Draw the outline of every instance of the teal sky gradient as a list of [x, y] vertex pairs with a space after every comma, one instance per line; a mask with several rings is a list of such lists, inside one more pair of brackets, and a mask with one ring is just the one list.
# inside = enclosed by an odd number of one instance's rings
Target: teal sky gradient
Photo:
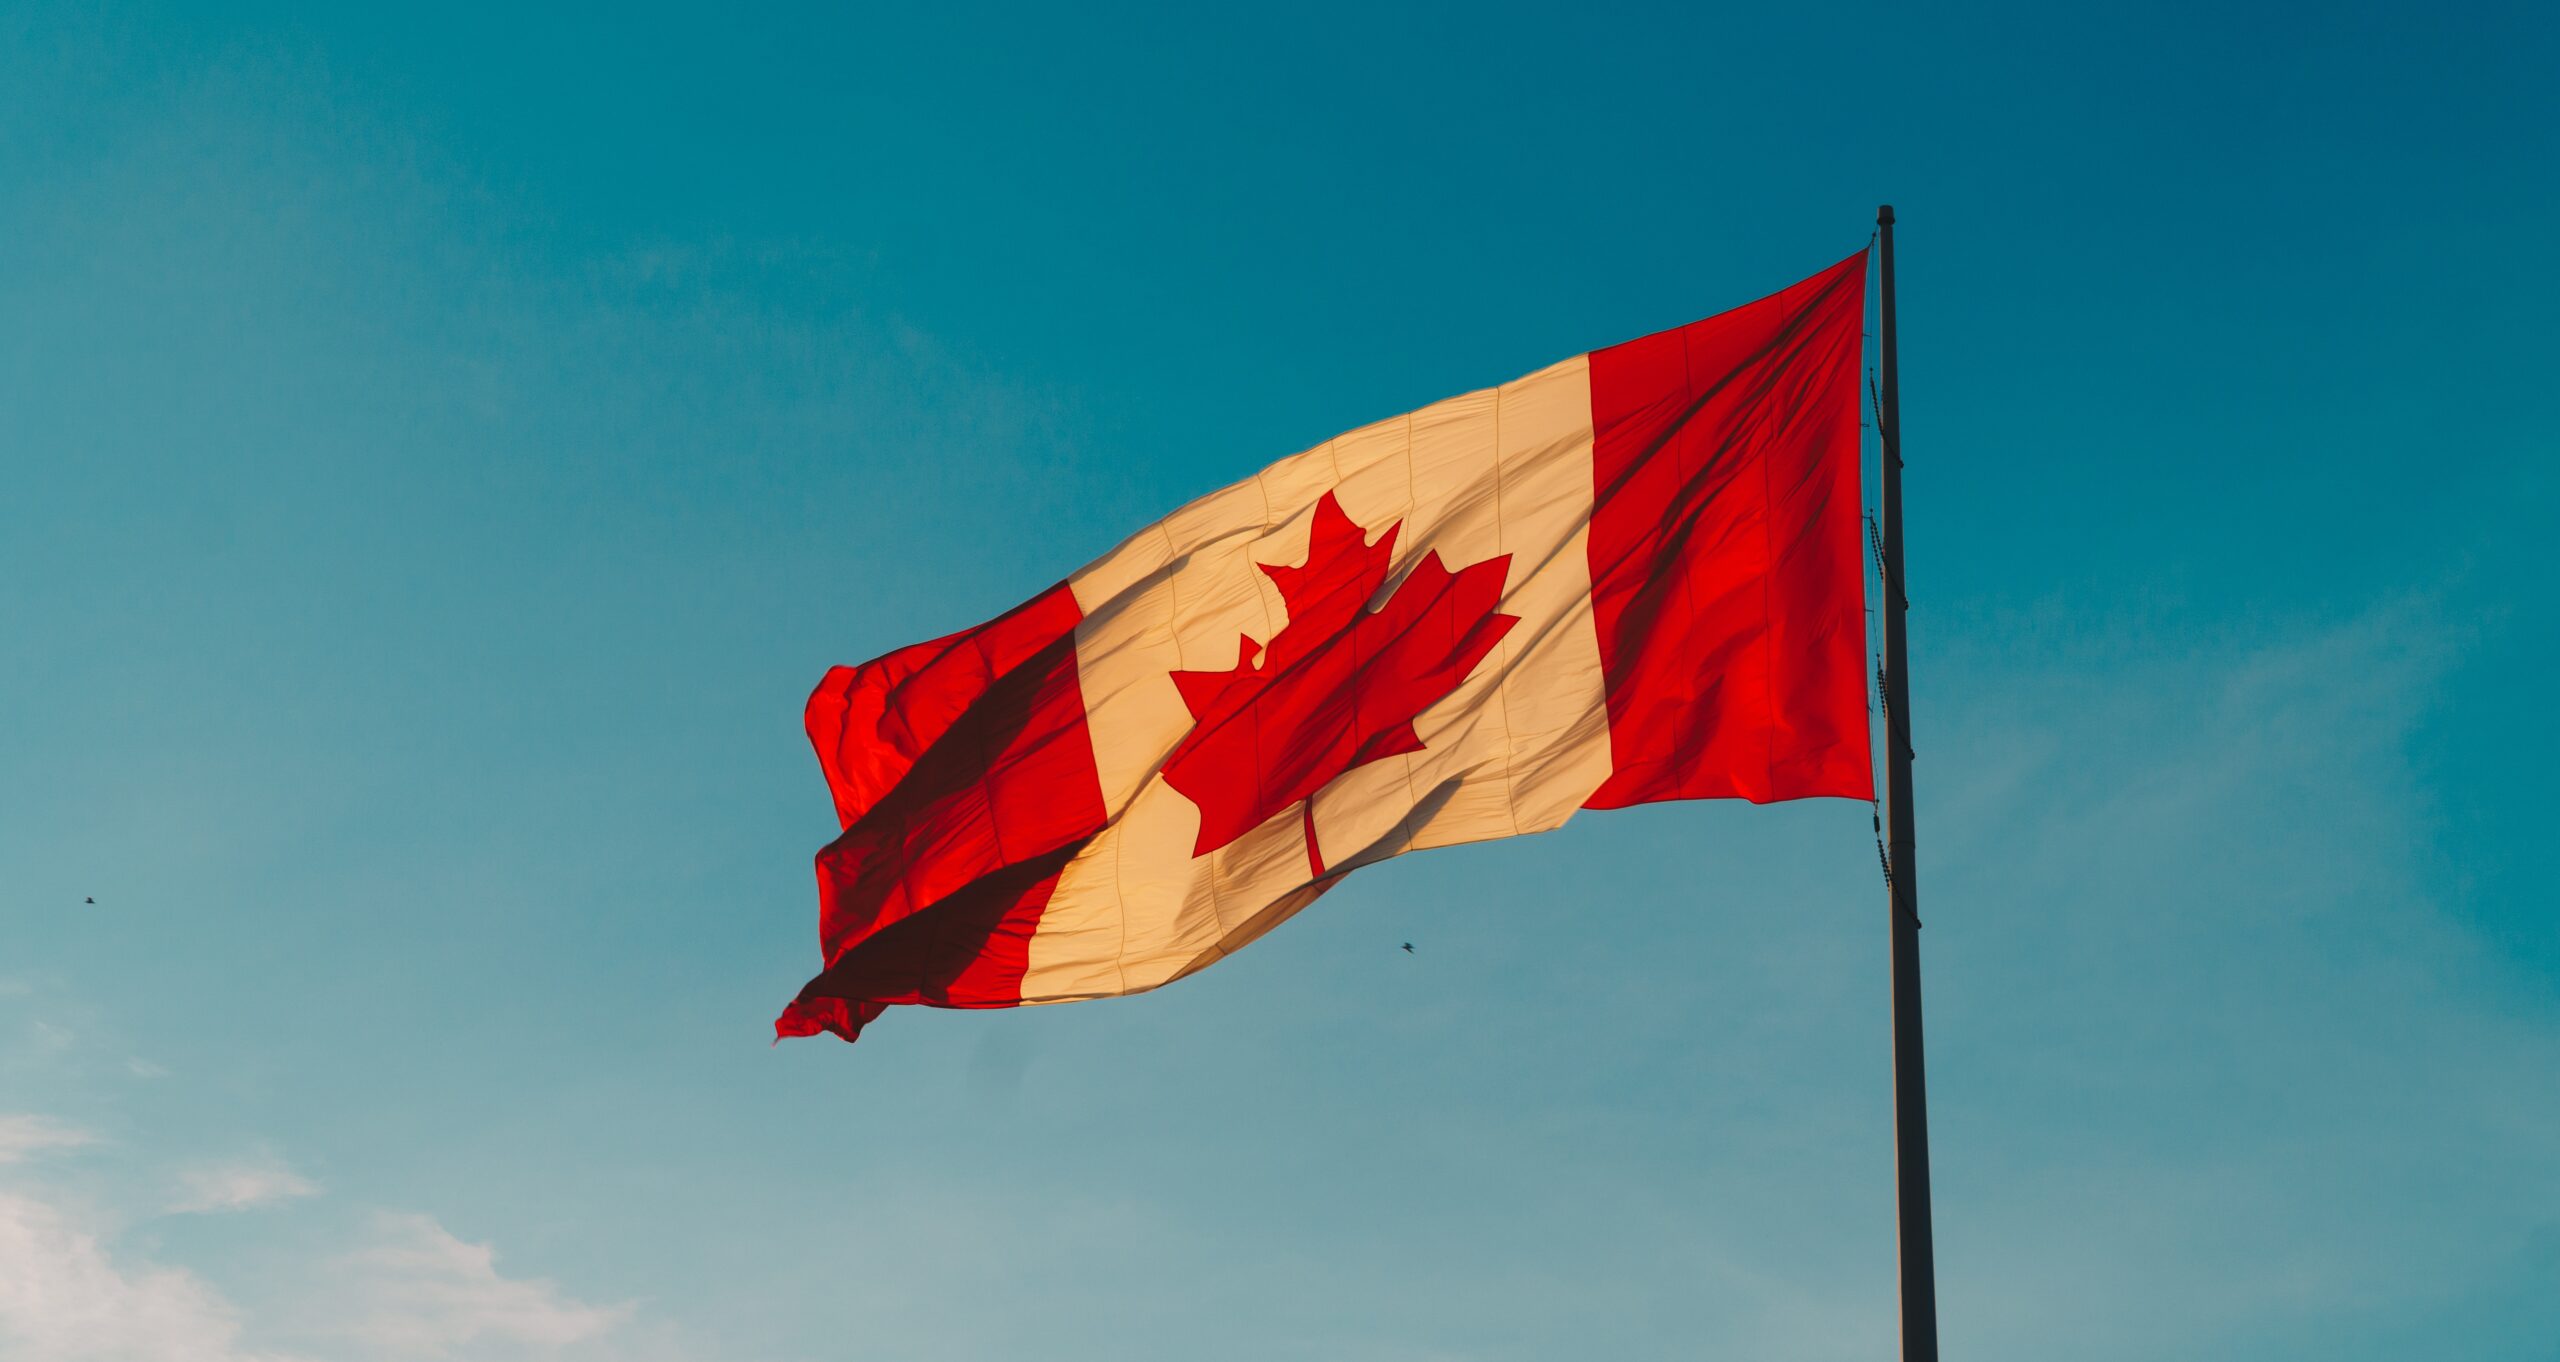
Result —
[[816, 958], [811, 857], [833, 826], [798, 711], [820, 673], [1008, 608], [1176, 505], [1341, 430], [1769, 293], [1860, 247], [1880, 199], [1899, 210], [1914, 685], [1946, 1354], [1978, 1360], [2560, 1358], [2560, 927], [2547, 860], [2556, 606], [2551, 224], [2560, 214], [2560, 20], [2548, 5], [2219, 6], [1099, 9], [28, 6], [0, 22], [0, 1270], [100, 1304], [99, 1336], [0, 1302], [0, 1356], [245, 1359], [1460, 1359], [1891, 1356], [1893, 1261], [1884, 906], [1863, 806], [1658, 806], [1371, 869], [1247, 954], [1145, 998], [1011, 1013], [893, 1012], [857, 1046], [764, 1039]]

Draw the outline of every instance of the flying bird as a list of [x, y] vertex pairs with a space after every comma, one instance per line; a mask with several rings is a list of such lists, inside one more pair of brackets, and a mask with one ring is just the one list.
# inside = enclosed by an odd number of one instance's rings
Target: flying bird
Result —
[[84, 897], [84, 904], [94, 906], [96, 902], [93, 896], [89, 897]]
[[1402, 949], [1407, 953], [1414, 953], [1415, 948], [1412, 943], [1408, 942], [1402, 944]]

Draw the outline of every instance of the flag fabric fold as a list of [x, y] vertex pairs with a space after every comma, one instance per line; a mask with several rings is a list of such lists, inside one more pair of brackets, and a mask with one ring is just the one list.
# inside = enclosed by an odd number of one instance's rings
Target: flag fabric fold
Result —
[[1184, 507], [1022, 606], [985, 625], [827, 674], [805, 716], [843, 831], [817, 857], [823, 968], [777, 1020], [778, 1035], [856, 1034], [889, 1006], [1001, 1007], [1139, 993], [1206, 967], [1296, 913], [1354, 869], [1411, 850], [1551, 830], [1580, 810], [1687, 798], [1870, 798], [1860, 527], [1858, 386], [1865, 252], [1764, 300], [1347, 433]]

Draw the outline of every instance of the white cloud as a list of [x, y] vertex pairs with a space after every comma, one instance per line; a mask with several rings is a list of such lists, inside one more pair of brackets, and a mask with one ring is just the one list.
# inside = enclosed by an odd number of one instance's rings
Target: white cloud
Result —
[[188, 1271], [165, 1267], [124, 1268], [112, 1261], [98, 1236], [60, 1208], [28, 1196], [0, 1190], [0, 1345], [0, 1353], [23, 1362], [251, 1362], [284, 1359], [243, 1350], [238, 1343], [242, 1323], [237, 1311], [221, 1295]]
[[139, 1057], [131, 1057], [126, 1062], [126, 1068], [129, 1074], [136, 1078], [148, 1080], [168, 1077], [170, 1071], [164, 1066]]
[[0, 1164], [16, 1163], [46, 1151], [82, 1147], [95, 1142], [95, 1137], [87, 1131], [39, 1115], [25, 1114], [0, 1114]]
[[266, 1204], [316, 1195], [323, 1189], [276, 1159], [269, 1158], [256, 1161], [200, 1166], [182, 1171], [179, 1180], [184, 1192], [170, 1208], [173, 1213], [208, 1213], [247, 1209]]
[[373, 1219], [373, 1242], [336, 1265], [344, 1277], [340, 1305], [350, 1317], [334, 1331], [394, 1356], [445, 1357], [468, 1345], [476, 1358], [493, 1349], [543, 1352], [595, 1341], [623, 1326], [633, 1311], [629, 1305], [599, 1306], [576, 1300], [548, 1280], [509, 1278], [497, 1271], [493, 1249], [457, 1238], [429, 1215], [384, 1213]]
[[[543, 1362], [682, 1358], [686, 1349], [666, 1326], [633, 1320], [633, 1305], [593, 1305], [549, 1280], [502, 1274], [493, 1247], [460, 1239], [428, 1214], [376, 1213], [355, 1224], [308, 1219], [246, 1260], [207, 1258], [200, 1262], [255, 1261], [238, 1282], [240, 1297], [183, 1266], [153, 1261], [117, 1239], [120, 1215], [112, 1206], [22, 1181], [0, 1185], [0, 1357], [10, 1362], [293, 1362], [306, 1354], [367, 1362]], [[320, 1187], [271, 1153], [181, 1169], [173, 1179], [182, 1191], [171, 1212], [223, 1212], [318, 1195]], [[0, 1114], [0, 1165], [96, 1142], [91, 1133], [41, 1114]]]
[[630, 1329], [631, 1306], [598, 1306], [573, 1298], [551, 1281], [504, 1276], [490, 1246], [463, 1241], [426, 1214], [374, 1215], [358, 1248], [311, 1264], [300, 1282], [262, 1283], [283, 1298], [306, 1301], [286, 1319], [247, 1313], [204, 1279], [182, 1268], [116, 1258], [105, 1225], [56, 1201], [0, 1189], [0, 1356], [15, 1362], [291, 1362], [299, 1355], [269, 1350], [258, 1339], [299, 1338], [366, 1359], [471, 1360], [673, 1355], [656, 1331]]

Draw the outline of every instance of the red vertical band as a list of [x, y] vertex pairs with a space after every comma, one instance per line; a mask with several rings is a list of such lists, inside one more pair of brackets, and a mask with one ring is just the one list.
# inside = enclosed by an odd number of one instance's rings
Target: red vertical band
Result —
[[861, 667], [832, 669], [808, 702], [807, 724], [845, 831], [817, 856], [825, 969], [777, 1021], [778, 1034], [805, 1035], [825, 1028], [848, 1038], [889, 1003], [1000, 1007], [1018, 1002], [1029, 942], [1063, 865], [1106, 821], [1077, 672], [1074, 633], [1082, 612], [1063, 583], [988, 625], [886, 655]]
[[1859, 481], [1859, 391], [1865, 252], [1780, 293], [1701, 322], [1591, 353], [1595, 502], [1589, 545], [1596, 629], [1603, 663], [1614, 772], [1585, 805], [1605, 809], [1667, 799], [1737, 797], [1759, 802], [1818, 796], [1873, 797], [1867, 722]]

